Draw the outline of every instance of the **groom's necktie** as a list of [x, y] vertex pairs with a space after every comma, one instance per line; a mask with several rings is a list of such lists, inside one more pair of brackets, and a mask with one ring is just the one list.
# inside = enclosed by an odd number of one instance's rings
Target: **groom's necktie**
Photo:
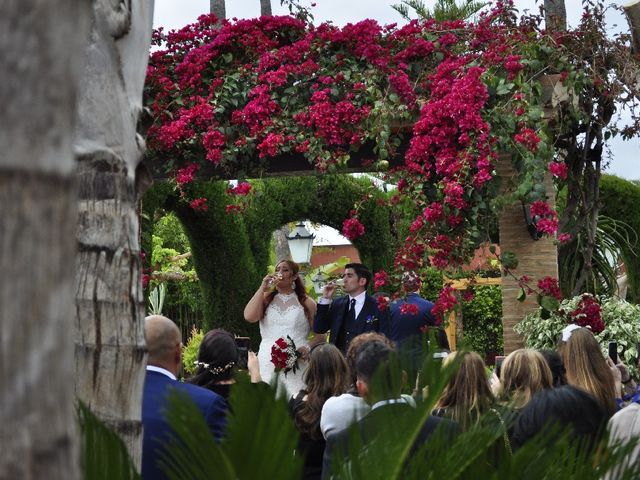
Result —
[[352, 298], [348, 304], [347, 302], [347, 310], [344, 315], [342, 324], [340, 330], [337, 335], [335, 345], [344, 353], [346, 353], [347, 343], [347, 338], [350, 337], [350, 328], [353, 328], [355, 321], [355, 298]]
[[356, 299], [354, 298], [353, 297], [350, 301], [350, 305], [348, 313], [348, 319], [351, 320], [355, 320], [356, 316], [355, 315], [355, 309]]

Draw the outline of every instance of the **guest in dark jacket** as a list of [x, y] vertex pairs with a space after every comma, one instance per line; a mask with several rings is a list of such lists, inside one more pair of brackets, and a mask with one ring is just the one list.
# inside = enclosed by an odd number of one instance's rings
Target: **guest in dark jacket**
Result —
[[[397, 368], [397, 363], [390, 359], [393, 349], [383, 342], [373, 341], [364, 345], [359, 353], [356, 361], [357, 387], [359, 393], [371, 406], [371, 411], [365, 416], [349, 428], [328, 437], [324, 455], [322, 478], [327, 479], [338, 473], [332, 467], [345, 464], [346, 459], [355, 454], [354, 448], [359, 450], [368, 443], [382, 435], [393, 440], [403, 437], [407, 428], [411, 428], [413, 408], [400, 394], [403, 374]], [[458, 431], [457, 425], [449, 420], [429, 415], [412, 447], [414, 453], [440, 427], [451, 436]]]
[[142, 471], [142, 479], [159, 480], [168, 478], [158, 464], [166, 444], [172, 433], [166, 418], [170, 398], [174, 393], [183, 396], [194, 402], [204, 417], [213, 435], [217, 438], [221, 438], [225, 426], [226, 404], [222, 397], [208, 390], [195, 385], [179, 382], [176, 378], [180, 371], [182, 362], [182, 346], [180, 330], [169, 318], [155, 315], [145, 318], [145, 334], [148, 352], [148, 362], [143, 394], [142, 415], [143, 434]]

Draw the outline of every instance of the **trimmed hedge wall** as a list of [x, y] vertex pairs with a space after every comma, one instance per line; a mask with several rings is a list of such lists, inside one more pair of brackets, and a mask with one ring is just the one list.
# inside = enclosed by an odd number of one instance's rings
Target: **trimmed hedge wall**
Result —
[[464, 341], [468, 347], [481, 355], [488, 364], [493, 363], [493, 356], [503, 354], [502, 296], [501, 287], [497, 285], [475, 286], [473, 299], [469, 302], [462, 302], [462, 316], [464, 336]]
[[183, 225], [190, 242], [195, 268], [200, 280], [205, 318], [204, 329], [224, 328], [236, 334], [250, 336], [256, 343], [259, 338], [257, 325], [248, 324], [243, 318], [243, 310], [267, 270], [272, 233], [283, 224], [305, 218], [340, 230], [354, 203], [369, 192], [374, 196], [362, 205], [359, 216], [366, 229], [365, 235], [353, 243], [359, 251], [362, 261], [374, 271], [392, 265], [395, 241], [390, 231], [390, 209], [378, 205], [376, 201], [385, 198], [385, 192], [371, 191], [369, 179], [341, 175], [324, 175], [315, 177], [287, 177], [252, 182], [256, 193], [252, 203], [242, 215], [227, 214], [224, 209], [231, 200], [226, 193], [227, 181], [195, 182], [189, 186], [190, 197], [207, 197], [209, 208], [207, 212], [196, 212], [178, 198], [171, 185], [166, 183], [154, 185], [143, 199], [143, 248], [149, 250], [154, 216], [157, 209], [173, 210]]
[[[640, 186], [618, 177], [611, 175], [603, 175], [600, 182], [601, 213], [616, 220], [626, 222], [640, 237]], [[627, 300], [634, 303], [640, 303], [640, 240], [636, 240], [633, 251], [627, 248], [623, 249], [622, 256], [626, 266], [629, 283], [627, 295]]]

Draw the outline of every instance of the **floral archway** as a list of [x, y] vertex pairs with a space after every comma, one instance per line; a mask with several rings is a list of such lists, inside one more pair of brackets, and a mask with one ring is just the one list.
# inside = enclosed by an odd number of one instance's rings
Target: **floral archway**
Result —
[[[217, 25], [214, 16], [203, 15], [198, 22], [173, 33], [156, 32], [154, 42], [161, 48], [152, 54], [147, 81], [147, 102], [154, 120], [148, 132], [149, 162], [174, 177], [179, 192], [198, 209], [206, 205], [206, 197], [191, 198], [190, 183], [199, 176], [230, 176], [241, 179], [258, 176], [283, 160], [313, 167], [317, 172], [335, 172], [348, 167], [355, 158], [363, 166], [384, 171], [398, 187], [398, 196], [390, 202], [409, 197], [418, 211], [405, 242], [396, 253], [392, 272], [380, 274], [378, 285], [396, 284], [401, 271], [430, 265], [449, 270], [459, 268], [488, 236], [490, 214], [505, 204], [520, 200], [529, 205], [540, 234], [556, 236], [559, 217], [548, 202], [543, 179], [548, 172], [561, 184], [571, 173], [562, 158], [554, 156], [553, 142], [563, 122], [553, 122], [561, 114], [563, 121], [582, 116], [581, 107], [566, 93], [607, 80], [591, 78], [589, 68], [570, 52], [584, 40], [581, 32], [545, 33], [534, 20], [518, 21], [509, 6], [501, 3], [473, 25], [460, 21], [409, 23], [403, 26], [381, 26], [371, 19], [339, 28], [329, 24], [314, 26], [292, 17], [267, 17]], [[500, 193], [496, 167], [499, 152], [510, 154], [516, 188], [507, 194]], [[556, 113], [545, 118], [542, 83], [548, 73], [556, 74], [554, 89], [564, 93], [561, 100], [554, 98]], [[357, 203], [343, 223], [345, 233], [355, 239], [362, 231]], [[441, 313], [456, 304], [450, 290], [444, 290], [436, 305]], [[543, 298], [555, 294], [556, 279], [550, 279], [540, 287]], [[560, 234], [559, 242], [570, 238]]]

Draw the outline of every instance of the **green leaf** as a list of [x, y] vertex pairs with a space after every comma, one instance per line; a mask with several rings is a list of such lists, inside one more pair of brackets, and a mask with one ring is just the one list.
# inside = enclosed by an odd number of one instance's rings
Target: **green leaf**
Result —
[[553, 312], [557, 311], [560, 305], [558, 300], [554, 297], [545, 295], [540, 298], [539, 303], [541, 307], [549, 311], [549, 312]]

